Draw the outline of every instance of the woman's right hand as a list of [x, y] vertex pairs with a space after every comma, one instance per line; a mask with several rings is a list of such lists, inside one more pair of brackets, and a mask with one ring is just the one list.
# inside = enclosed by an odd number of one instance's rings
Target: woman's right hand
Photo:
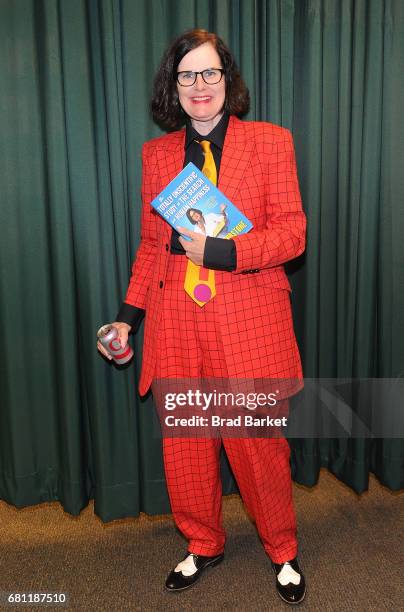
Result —
[[[128, 337], [131, 327], [129, 324], [122, 322], [114, 322], [110, 324], [117, 329], [118, 333], [118, 339], [122, 347], [126, 346], [128, 342]], [[112, 361], [112, 357], [101, 343], [97, 340], [97, 347], [98, 351], [108, 359]]]

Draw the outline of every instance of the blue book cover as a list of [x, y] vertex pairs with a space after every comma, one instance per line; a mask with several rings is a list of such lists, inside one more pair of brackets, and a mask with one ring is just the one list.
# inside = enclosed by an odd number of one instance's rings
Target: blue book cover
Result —
[[[151, 204], [168, 223], [178, 231], [179, 226], [207, 236], [229, 239], [236, 235], [248, 232], [254, 226], [226, 197], [193, 163], [189, 163], [151, 203]], [[187, 236], [183, 237], [190, 240]]]

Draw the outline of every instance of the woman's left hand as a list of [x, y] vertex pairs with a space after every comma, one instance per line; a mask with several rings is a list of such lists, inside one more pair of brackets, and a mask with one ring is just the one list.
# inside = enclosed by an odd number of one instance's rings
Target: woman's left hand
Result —
[[191, 238], [191, 241], [185, 239], [181, 237], [179, 239], [180, 244], [182, 245], [185, 251], [186, 256], [196, 265], [203, 266], [203, 260], [206, 240], [206, 236], [186, 229], [187, 228], [179, 227], [177, 229], [180, 233], [185, 235]]

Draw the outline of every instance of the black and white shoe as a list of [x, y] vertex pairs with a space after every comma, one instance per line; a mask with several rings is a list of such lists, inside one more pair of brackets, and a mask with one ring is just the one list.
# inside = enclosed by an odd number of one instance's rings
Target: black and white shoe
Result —
[[297, 604], [303, 601], [306, 593], [306, 588], [304, 576], [300, 569], [296, 558], [294, 559], [278, 565], [272, 561], [272, 565], [276, 578], [276, 587], [279, 595], [284, 602], [291, 604]]
[[185, 557], [170, 573], [165, 583], [166, 589], [172, 592], [187, 589], [197, 582], [206, 568], [208, 567], [212, 567], [220, 563], [224, 557], [223, 553], [212, 557], [193, 554], [194, 553], [188, 553]]

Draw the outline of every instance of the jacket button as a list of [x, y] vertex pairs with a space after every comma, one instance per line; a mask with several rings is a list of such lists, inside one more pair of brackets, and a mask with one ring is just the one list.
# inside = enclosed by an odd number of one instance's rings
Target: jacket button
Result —
[[165, 250], [168, 251], [169, 250], [169, 246], [167, 243], [165, 246]]
[[164, 281], [160, 280], [159, 285], [160, 288], [163, 288], [163, 282]]

